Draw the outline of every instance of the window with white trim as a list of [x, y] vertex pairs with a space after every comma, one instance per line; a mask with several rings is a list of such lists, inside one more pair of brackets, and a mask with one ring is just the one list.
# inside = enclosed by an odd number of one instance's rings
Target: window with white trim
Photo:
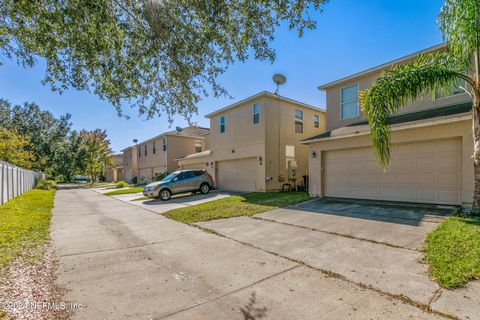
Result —
[[319, 115], [314, 115], [313, 118], [314, 127], [317, 128], [319, 128]]
[[144, 147], [144, 155], [147, 156], [147, 143]]
[[221, 116], [220, 119], [220, 133], [224, 133], [225, 131], [225, 116]]
[[303, 111], [301, 110], [296, 109], [294, 114], [295, 116], [295, 133], [303, 133]]
[[195, 141], [195, 153], [202, 152], [202, 142], [200, 141]]
[[156, 145], [154, 141], [152, 144], [152, 153], [155, 154], [156, 154]]
[[457, 79], [451, 83], [447, 91], [446, 92], [444, 88], [437, 88], [435, 91], [435, 100], [463, 94], [465, 93], [465, 89], [467, 89], [467, 84], [466, 80], [462, 79]]
[[303, 120], [303, 111], [301, 110], [296, 109], [295, 112], [295, 119], [302, 120]]
[[351, 86], [347, 87], [341, 89], [341, 119], [347, 119], [354, 118], [359, 116], [358, 90], [358, 84], [356, 84]]
[[163, 137], [163, 151], [166, 151], [167, 149], [167, 138], [165, 137]]
[[252, 107], [253, 117], [253, 122], [254, 124], [258, 124], [260, 120], [260, 107], [259, 103], [254, 103]]

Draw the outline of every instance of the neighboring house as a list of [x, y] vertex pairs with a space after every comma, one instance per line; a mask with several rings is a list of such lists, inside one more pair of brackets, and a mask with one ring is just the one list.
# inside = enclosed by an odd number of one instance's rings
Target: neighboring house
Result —
[[124, 169], [123, 165], [124, 163], [123, 158], [124, 160], [123, 154], [116, 154], [111, 157], [111, 164], [105, 166], [104, 171], [105, 180], [111, 182], [116, 182], [122, 180], [124, 180]]
[[137, 149], [135, 146], [131, 146], [122, 150], [123, 154], [124, 172], [124, 180], [128, 182], [131, 182], [133, 178], [138, 176], [137, 157]]
[[[473, 193], [473, 163], [471, 158], [473, 147], [471, 128], [471, 99], [463, 90], [453, 87], [448, 95], [437, 93], [434, 98], [430, 95], [409, 104], [391, 117], [391, 158], [389, 166], [385, 172], [378, 166], [371, 144], [368, 125], [358, 101], [358, 92], [367, 88], [379, 77], [382, 72], [396, 64], [400, 64], [415, 58], [417, 53], [318, 87], [327, 93], [327, 132], [310, 138], [303, 142], [309, 145], [309, 193], [313, 196], [339, 197], [444, 204], [459, 204], [471, 202]], [[428, 52], [444, 49], [444, 45], [439, 45], [423, 51]]]
[[189, 155], [178, 160], [180, 168], [195, 168], [206, 169], [214, 178], [218, 188], [243, 191], [277, 191], [282, 189], [283, 184], [289, 183], [294, 187], [298, 185], [303, 186], [303, 176], [307, 175], [308, 157], [308, 147], [298, 142], [326, 130], [326, 118], [324, 110], [290, 99], [264, 91], [236, 103], [225, 107], [207, 115], [210, 120], [211, 129], [209, 142], [210, 148], [204, 152]]
[[156, 175], [177, 170], [178, 166], [175, 159], [180, 158], [192, 153], [204, 151], [209, 128], [191, 126], [177, 130], [166, 132], [128, 148], [124, 150], [125, 167], [127, 180], [130, 181], [136, 176], [138, 183], [150, 182], [154, 180]]

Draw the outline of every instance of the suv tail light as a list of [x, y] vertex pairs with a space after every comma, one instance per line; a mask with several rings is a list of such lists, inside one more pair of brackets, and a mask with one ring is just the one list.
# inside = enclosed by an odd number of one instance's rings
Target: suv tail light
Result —
[[213, 181], [213, 177], [208, 173], [207, 173], [209, 178]]

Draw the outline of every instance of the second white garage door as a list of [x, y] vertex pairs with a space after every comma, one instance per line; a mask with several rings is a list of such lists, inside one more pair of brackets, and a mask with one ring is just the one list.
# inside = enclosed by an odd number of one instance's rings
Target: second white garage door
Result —
[[329, 151], [324, 155], [325, 166], [324, 177], [325, 195], [333, 197], [358, 198], [427, 203], [457, 204], [460, 202], [461, 168], [461, 148], [460, 139], [447, 139], [401, 144], [392, 144], [391, 149], [391, 161], [386, 173], [377, 164], [372, 148], [368, 147]]
[[257, 162], [256, 158], [245, 158], [247, 159], [230, 160], [217, 162], [217, 180], [218, 188], [222, 189], [244, 191], [256, 191]]

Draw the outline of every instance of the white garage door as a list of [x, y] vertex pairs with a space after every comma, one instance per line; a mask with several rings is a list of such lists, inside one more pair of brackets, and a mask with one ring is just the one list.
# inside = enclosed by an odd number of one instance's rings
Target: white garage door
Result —
[[461, 170], [461, 148], [460, 139], [448, 139], [402, 144], [392, 144], [391, 149], [391, 161], [385, 173], [378, 165], [371, 147], [327, 151], [325, 157], [325, 195], [333, 197], [358, 198], [413, 202], [430, 203], [459, 204], [460, 200]]
[[219, 188], [222, 189], [244, 191], [254, 191], [256, 190], [257, 162], [256, 158], [248, 158], [244, 159], [221, 161], [217, 162], [217, 183]]

